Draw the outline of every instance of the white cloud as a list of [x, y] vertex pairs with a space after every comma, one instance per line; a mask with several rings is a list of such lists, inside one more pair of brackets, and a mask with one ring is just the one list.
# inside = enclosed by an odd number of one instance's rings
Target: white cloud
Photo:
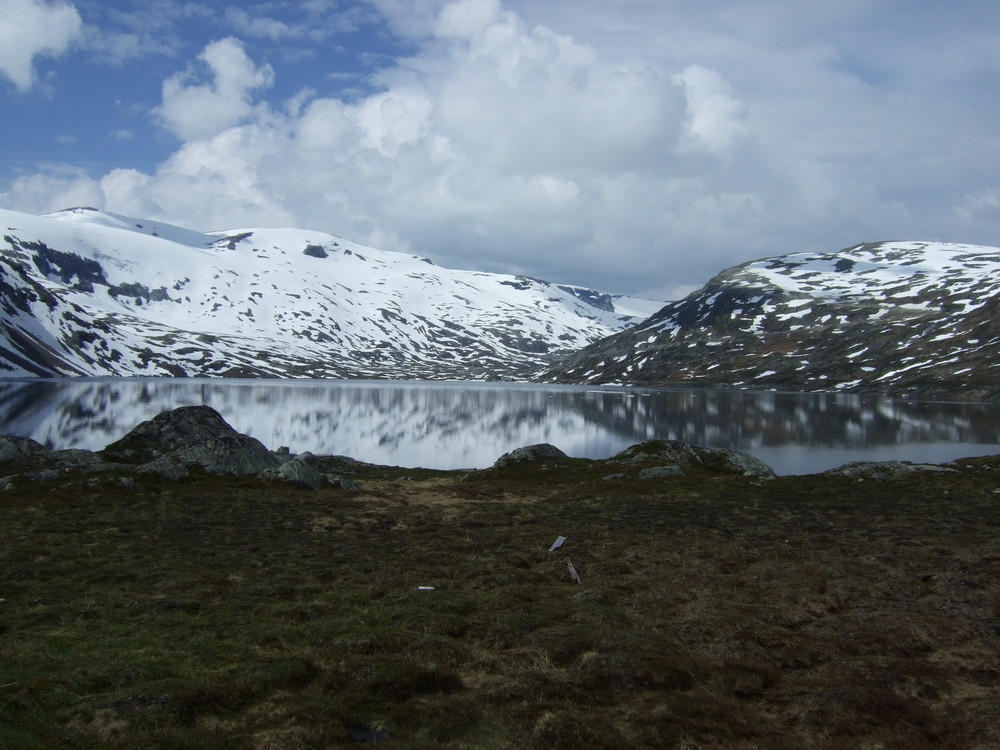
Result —
[[[971, 97], [961, 93], [1000, 68], [981, 43], [975, 65], [960, 64], [952, 51], [947, 75], [907, 75], [914, 52], [934, 39], [936, 49], [958, 50], [968, 30], [937, 40], [930, 22], [891, 40], [872, 30], [892, 26], [892, 13], [865, 0], [811, 3], [791, 10], [780, 0], [630, 0], [625, 4], [598, 0], [370, 0], [409, 46], [409, 57], [386, 61], [366, 87], [337, 98], [293, 86], [269, 89], [275, 77], [262, 51], [228, 38], [206, 47], [194, 68], [165, 81], [158, 117], [184, 143], [155, 170], [114, 170], [96, 182], [79, 175], [80, 190], [111, 210], [203, 229], [278, 224], [323, 229], [389, 249], [408, 250], [456, 267], [511, 271], [610, 290], [664, 294], [698, 285], [728, 265], [769, 254], [845, 247], [864, 240], [903, 237], [992, 242], [1000, 230], [1000, 203], [993, 166], [1000, 161], [998, 104], [988, 88]], [[229, 11], [228, 22], [271, 42], [303, 37], [301, 18], [276, 3]], [[41, 203], [44, 184], [65, 194], [72, 176], [36, 183], [25, 196], [6, 195], [27, 210]], [[327, 0], [313, 0], [308, 11], [323, 19], [343, 7]], [[266, 100], [276, 90], [300, 92], [284, 102]]]
[[303, 35], [303, 29], [294, 27], [284, 22], [264, 16], [252, 16], [241, 8], [230, 6], [225, 10], [225, 17], [238, 33], [249, 36], [267, 38], [274, 40], [280, 40]]
[[[222, 14], [223, 21], [239, 36], [281, 42], [287, 42], [291, 40], [322, 41], [336, 34], [356, 31], [360, 25], [370, 21], [373, 11], [364, 4], [356, 3], [343, 5], [333, 2], [307, 2], [303, 3], [268, 3], [244, 7], [228, 6]], [[280, 11], [289, 16], [288, 22], [273, 16]]]
[[[284, 148], [284, 141], [266, 129], [251, 125], [227, 129], [214, 137], [186, 144], [158, 169], [156, 175], [148, 175], [136, 170], [114, 170], [101, 180], [105, 208], [132, 216], [173, 219], [179, 216], [195, 217], [194, 221], [180, 222], [204, 230], [260, 225], [262, 217], [266, 217], [265, 225], [301, 226], [293, 213], [284, 209], [282, 195], [294, 175], [279, 169], [285, 155], [274, 147]], [[269, 162], [282, 173], [281, 190], [267, 181]]]
[[500, 0], [457, 0], [441, 9], [435, 29], [440, 36], [473, 39], [483, 33], [485, 29], [499, 22], [503, 16], [507, 23], [514, 18], [514, 14], [503, 11]]
[[987, 187], [964, 196], [955, 208], [956, 215], [963, 221], [980, 221], [995, 222], [1000, 221], [1000, 187]]
[[0, 0], [0, 70], [20, 91], [30, 90], [35, 82], [34, 60], [40, 56], [58, 56], [64, 54], [81, 33], [82, 21], [79, 14], [73, 4], [57, 0], [50, 2], [43, 0]]
[[191, 82], [197, 75], [192, 71], [175, 75], [165, 81], [163, 87], [163, 99], [157, 113], [166, 127], [183, 140], [188, 141], [210, 137], [247, 119], [253, 112], [251, 91], [271, 86], [275, 77], [269, 65], [258, 67], [249, 59], [241, 42], [233, 38], [225, 38], [208, 45], [198, 58], [208, 66], [212, 82], [203, 84]]
[[40, 214], [58, 211], [66, 208], [86, 206], [101, 207], [105, 202], [105, 196], [98, 181], [90, 177], [81, 169], [64, 165], [51, 165], [43, 171], [15, 178], [6, 193], [0, 193], [0, 205]]
[[688, 132], [701, 146], [714, 153], [725, 151], [744, 130], [745, 109], [735, 96], [732, 86], [717, 71], [698, 65], [691, 65], [674, 78], [685, 87], [689, 120], [687, 124]]
[[120, 67], [131, 61], [175, 56], [181, 53], [188, 41], [192, 24], [209, 29], [216, 22], [217, 11], [212, 6], [184, 0], [157, 0], [153, 2], [131, 3], [89, 2], [85, 6], [87, 20], [82, 29], [81, 47], [98, 61]]
[[361, 147], [375, 150], [383, 156], [396, 156], [404, 146], [416, 144], [426, 135], [433, 106], [429, 98], [422, 92], [402, 89], [381, 93], [371, 96], [354, 109], [354, 118], [362, 133]]

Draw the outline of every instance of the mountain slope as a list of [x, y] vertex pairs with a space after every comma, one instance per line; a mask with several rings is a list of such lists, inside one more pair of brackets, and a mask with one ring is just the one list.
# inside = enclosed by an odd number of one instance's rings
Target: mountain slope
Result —
[[546, 363], [555, 352], [577, 349], [642, 320], [661, 304], [520, 277], [444, 269], [417, 257], [364, 247], [328, 234], [294, 229], [245, 229], [204, 234], [88, 209], [72, 209], [43, 217], [0, 210], [0, 376], [119, 375], [370, 377], [486, 379], [522, 377]]
[[725, 270], [687, 298], [667, 305], [643, 324], [569, 355], [540, 378], [549, 382], [615, 383], [655, 386], [700, 385], [808, 390], [875, 391], [907, 391], [928, 396], [964, 394], [969, 397], [997, 398], [1000, 355], [1000, 248], [928, 242], [885, 242], [863, 244], [833, 253], [797, 253], [754, 261]]

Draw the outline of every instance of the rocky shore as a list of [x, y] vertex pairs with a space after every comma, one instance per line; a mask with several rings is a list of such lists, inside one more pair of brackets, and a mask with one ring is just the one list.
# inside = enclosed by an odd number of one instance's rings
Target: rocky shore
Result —
[[[302, 489], [317, 490], [325, 486], [357, 491], [359, 487], [343, 475], [355, 472], [362, 462], [346, 456], [313, 455], [310, 451], [292, 455], [286, 447], [270, 450], [259, 441], [232, 428], [217, 411], [207, 406], [188, 406], [166, 411], [141, 424], [100, 451], [50, 449], [29, 438], [0, 435], [0, 465], [22, 470], [0, 477], [0, 490], [9, 490], [29, 482], [47, 482], [84, 475], [102, 475], [106, 481], [117, 481], [134, 490], [139, 487], [137, 480], [145, 475], [168, 481], [190, 479], [193, 471], [219, 477], [254, 477], [266, 481], [283, 481]], [[636, 472], [620, 471], [606, 478], [623, 479], [634, 475], [645, 480], [684, 475], [685, 468], [710, 469], [719, 473], [761, 478], [775, 478], [772, 468], [747, 453], [678, 442], [653, 440], [633, 446], [603, 462], [609, 468], [639, 467]], [[884, 478], [902, 473], [956, 471], [946, 466], [895, 461], [857, 462], [824, 472], [829, 475]], [[548, 459], [570, 459], [554, 445], [542, 444], [518, 448], [499, 457], [492, 469], [500, 469], [527, 463], [543, 463]]]

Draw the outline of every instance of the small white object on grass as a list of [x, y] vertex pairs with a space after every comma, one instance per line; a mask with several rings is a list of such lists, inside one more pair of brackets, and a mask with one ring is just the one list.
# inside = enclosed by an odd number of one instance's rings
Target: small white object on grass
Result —
[[564, 536], [558, 536], [555, 541], [549, 549], [548, 552], [552, 552], [560, 548], [565, 542], [567, 538]]
[[566, 561], [568, 569], [569, 574], [572, 581], [579, 585], [583, 585], [583, 581], [582, 578], [577, 571], [571, 560], [567, 558]]

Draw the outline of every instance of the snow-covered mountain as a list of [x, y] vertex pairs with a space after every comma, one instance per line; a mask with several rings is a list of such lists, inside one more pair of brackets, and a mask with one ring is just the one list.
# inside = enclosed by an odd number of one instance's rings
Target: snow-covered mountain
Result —
[[917, 395], [962, 395], [975, 398], [1000, 398], [1000, 248], [930, 242], [882, 242], [863, 244], [834, 253], [793, 253], [749, 262], [726, 270], [683, 300], [671, 303], [640, 325], [568, 356], [540, 378], [549, 382], [606, 383], [645, 385], [704, 385], [803, 390], [876, 391], [911, 392]]
[[507, 379], [523, 377], [545, 365], [554, 354], [574, 350], [635, 324], [659, 308], [663, 303], [615, 296], [583, 288], [506, 275], [449, 270], [415, 256], [373, 249], [325, 233], [293, 229], [248, 229], [203, 233], [80, 207], [40, 217], [0, 209], [0, 376], [141, 375]]

